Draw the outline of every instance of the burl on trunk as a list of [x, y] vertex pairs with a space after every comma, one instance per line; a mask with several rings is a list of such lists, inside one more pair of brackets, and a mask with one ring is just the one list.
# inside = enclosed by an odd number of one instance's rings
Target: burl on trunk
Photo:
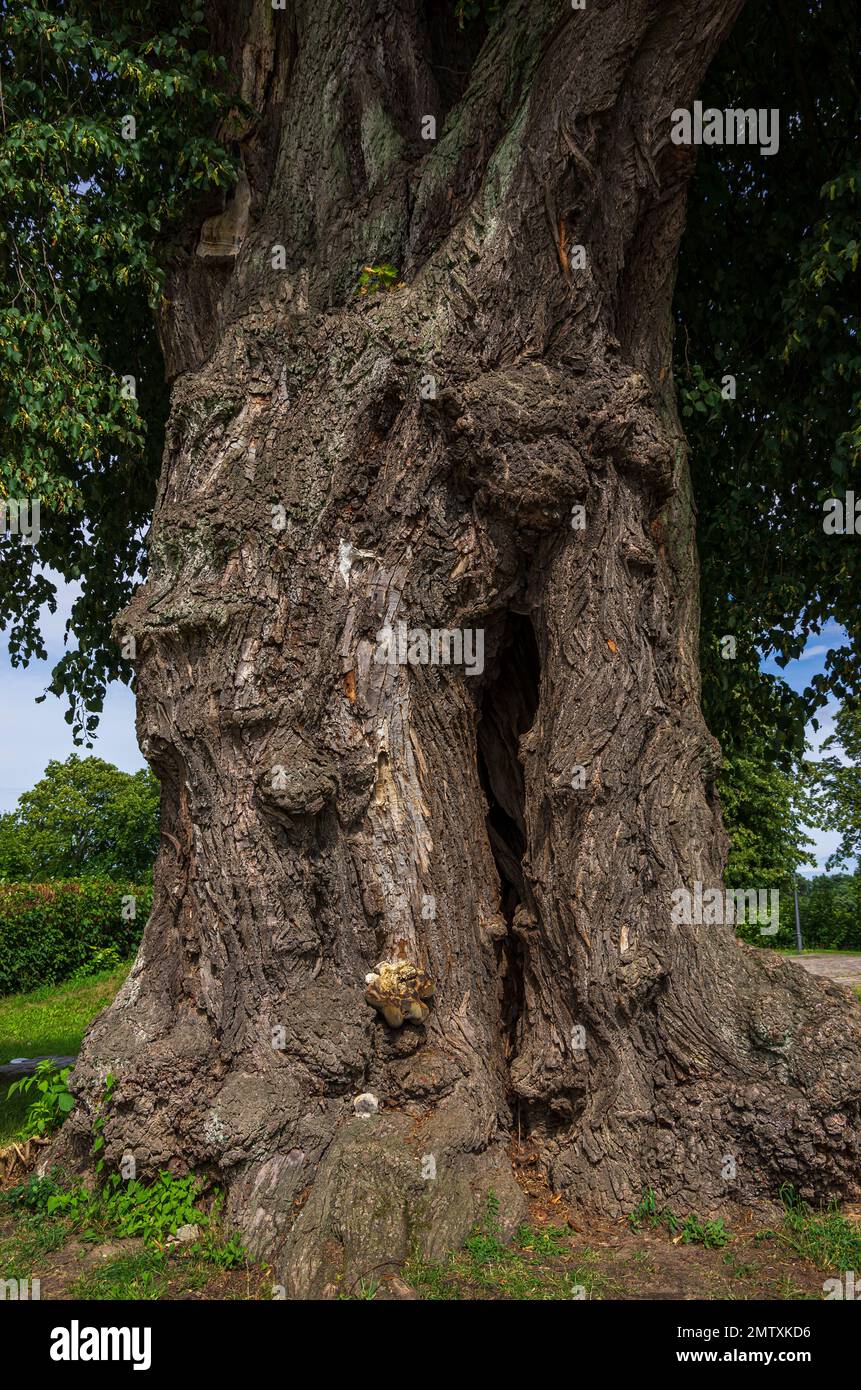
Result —
[[[741, 0], [590, 0], [582, 11], [558, 0], [510, 0], [490, 30], [422, 0], [297, 0], [286, 8], [224, 0], [209, 7], [213, 44], [227, 54], [258, 120], [237, 117], [243, 175], [225, 211], [197, 221], [175, 266], [160, 328], [174, 397], [145, 583], [117, 626], [137, 638], [139, 741], [163, 784], [163, 836], [152, 916], [126, 987], [89, 1032], [74, 1077], [81, 1103], [58, 1146], [61, 1157], [82, 1149], [107, 1069], [119, 1078], [104, 1129], [109, 1162], [134, 1154], [140, 1176], [163, 1167], [207, 1173], [227, 1188], [229, 1214], [253, 1251], [270, 1257], [294, 1296], [404, 1259], [413, 1244], [437, 1256], [459, 1241], [492, 1189], [511, 1223], [524, 1209], [508, 1151], [517, 1137], [570, 1200], [629, 1211], [648, 1185], [681, 1209], [760, 1200], [788, 1179], [808, 1195], [858, 1194], [861, 1019], [844, 992], [735, 942], [731, 928], [671, 923], [673, 889], [720, 882], [726, 846], [712, 784], [720, 754], [700, 714], [694, 510], [671, 373], [671, 294], [692, 154], [669, 141], [671, 110], [689, 103]], [[355, 1113], [360, 1092], [378, 1098], [378, 1114]]]

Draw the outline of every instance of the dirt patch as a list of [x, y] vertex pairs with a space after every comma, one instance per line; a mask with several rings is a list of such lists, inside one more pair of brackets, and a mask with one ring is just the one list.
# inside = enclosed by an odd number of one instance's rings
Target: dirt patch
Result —
[[[42, 1301], [78, 1298], [93, 1300], [123, 1296], [146, 1299], [189, 1300], [271, 1299], [274, 1294], [271, 1271], [256, 1264], [230, 1270], [213, 1267], [181, 1248], [152, 1249], [138, 1239], [116, 1239], [98, 1243], [72, 1237], [56, 1250], [29, 1251], [25, 1234], [20, 1252], [15, 1251], [13, 1277], [40, 1281], [39, 1296]], [[16, 1243], [22, 1232], [21, 1223], [13, 1217], [0, 1221], [0, 1257], [9, 1255], [9, 1242]], [[137, 1282], [129, 1284], [128, 1266], [141, 1264], [141, 1272]], [[118, 1289], [119, 1269], [125, 1269], [125, 1283]]]
[[[581, 1212], [550, 1191], [528, 1151], [513, 1154], [518, 1179], [529, 1200], [531, 1222], [536, 1231], [564, 1228], [571, 1235], [563, 1238], [571, 1250], [546, 1262], [561, 1271], [568, 1265], [586, 1279], [591, 1296], [620, 1301], [729, 1299], [752, 1300], [822, 1299], [824, 1272], [786, 1247], [776, 1233], [783, 1218], [777, 1205], [756, 1212], [739, 1207], [723, 1213], [729, 1240], [717, 1249], [686, 1242], [681, 1234], [672, 1234], [662, 1228], [633, 1230], [630, 1219], [606, 1220]], [[846, 1219], [861, 1222], [861, 1207], [846, 1207]]]
[[621, 1301], [650, 1300], [759, 1299], [773, 1301], [802, 1298], [822, 1298], [824, 1274], [818, 1268], [787, 1251], [776, 1236], [763, 1234], [762, 1225], [752, 1219], [746, 1229], [733, 1228], [727, 1245], [711, 1250], [695, 1244], [684, 1244], [681, 1236], [671, 1236], [662, 1230], [636, 1232], [623, 1222], [602, 1226], [595, 1223], [572, 1238], [572, 1259], [590, 1269], [602, 1297]]
[[[543, 1202], [532, 1203], [531, 1226], [539, 1237], [546, 1231], [555, 1231], [555, 1250], [534, 1262], [536, 1277], [550, 1287], [571, 1290], [550, 1297], [584, 1297], [614, 1301], [767, 1300], [822, 1299], [824, 1272], [789, 1251], [752, 1216], [746, 1227], [732, 1227], [728, 1244], [715, 1250], [686, 1244], [662, 1230], [632, 1230], [627, 1222], [600, 1222], [569, 1216], [556, 1204], [549, 1217]], [[110, 1292], [112, 1276], [119, 1263], [145, 1258], [145, 1247], [140, 1240], [115, 1240], [99, 1244], [72, 1239], [60, 1249], [33, 1254], [22, 1277], [40, 1280], [41, 1300], [117, 1298], [117, 1292]], [[209, 1269], [180, 1251], [156, 1251], [157, 1274], [125, 1290], [124, 1297], [175, 1300], [272, 1299], [272, 1272], [253, 1266], [230, 1270]], [[511, 1293], [504, 1285], [474, 1281], [466, 1272], [453, 1275], [443, 1296], [464, 1299], [508, 1301], [516, 1297], [548, 1296]], [[383, 1282], [376, 1297], [417, 1297], [397, 1275], [397, 1290], [389, 1291]], [[15, 1220], [0, 1223], [0, 1247], [17, 1232]]]
[[[463, 1249], [438, 1265], [417, 1261], [378, 1279], [373, 1272], [356, 1287], [331, 1289], [330, 1297], [371, 1299], [558, 1300], [581, 1298], [621, 1301], [766, 1300], [822, 1300], [824, 1280], [833, 1274], [797, 1254], [786, 1241], [785, 1210], [777, 1207], [754, 1211], [737, 1208], [722, 1213], [723, 1224], [707, 1221], [708, 1213], [700, 1213], [698, 1228], [713, 1244], [688, 1239], [680, 1220], [668, 1230], [665, 1212], [632, 1219], [602, 1219], [576, 1209], [551, 1192], [526, 1146], [513, 1153], [518, 1180], [529, 1202], [529, 1223], [519, 1229], [512, 1243], [503, 1243], [493, 1213]], [[257, 1264], [223, 1269], [186, 1246], [146, 1244], [138, 1239], [85, 1240], [58, 1222], [36, 1220], [11, 1212], [0, 1217], [0, 1278], [40, 1281], [41, 1299], [269, 1300], [273, 1297], [273, 1271]], [[842, 1211], [847, 1222], [861, 1229], [861, 1204], [851, 1204]]]

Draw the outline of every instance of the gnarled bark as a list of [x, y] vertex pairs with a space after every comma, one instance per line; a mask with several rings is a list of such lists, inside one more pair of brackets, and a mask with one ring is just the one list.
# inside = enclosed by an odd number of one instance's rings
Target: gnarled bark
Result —
[[[131, 1151], [142, 1173], [165, 1165], [213, 1173], [228, 1189], [230, 1215], [255, 1251], [271, 1257], [296, 1295], [404, 1258], [412, 1242], [436, 1254], [460, 1239], [491, 1189], [512, 1221], [522, 1204], [506, 1151], [512, 1133], [533, 1146], [551, 1181], [573, 1199], [625, 1211], [648, 1185], [681, 1206], [758, 1200], [788, 1179], [810, 1194], [859, 1194], [860, 1017], [845, 993], [736, 943], [729, 928], [672, 926], [671, 893], [681, 885], [719, 883], [726, 849], [713, 784], [719, 754], [699, 711], [694, 509], [670, 371], [671, 295], [691, 154], [668, 143], [670, 111], [690, 102], [740, 0], [591, 0], [584, 11], [538, 0], [511, 0], [489, 34], [464, 32], [416, 0], [300, 0], [284, 13], [247, 3], [212, 6], [212, 28], [262, 117], [241, 139], [251, 205], [236, 258], [198, 255], [199, 226], [174, 272], [162, 329], [174, 393], [147, 580], [119, 624], [138, 639], [138, 735], [162, 783], [164, 837], [152, 916], [128, 984], [88, 1034], [74, 1080], [82, 1102], [61, 1144], [81, 1142], [106, 1069], [119, 1077], [104, 1129], [109, 1160]], [[377, 633], [402, 620], [411, 628], [483, 630], [485, 669], [377, 662]], [[366, 973], [399, 952], [430, 975], [436, 989], [428, 1024], [392, 1029], [364, 1000]], [[404, 282], [392, 293], [354, 295], [362, 265], [393, 262]], [[370, 1090], [382, 1112], [357, 1118], [352, 1098]], [[421, 140], [424, 114], [438, 118], [436, 142]], [[284, 246], [287, 269], [272, 269], [272, 247]]]

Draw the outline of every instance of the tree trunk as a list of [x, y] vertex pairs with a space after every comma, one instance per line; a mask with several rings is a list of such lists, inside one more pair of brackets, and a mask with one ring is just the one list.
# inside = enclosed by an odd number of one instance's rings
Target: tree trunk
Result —
[[[510, 0], [490, 31], [421, 0], [295, 0], [286, 11], [228, 0], [211, 7], [213, 43], [227, 54], [260, 121], [239, 131], [245, 176], [224, 215], [196, 228], [174, 271], [161, 331], [174, 395], [146, 581], [118, 625], [138, 641], [138, 737], [163, 786], [163, 836], [153, 909], [138, 959], [115, 1004], [90, 1029], [74, 1076], [80, 1106], [59, 1148], [82, 1147], [107, 1069], [119, 1077], [104, 1129], [109, 1161], [133, 1154], [140, 1175], [165, 1166], [213, 1174], [227, 1189], [229, 1214], [254, 1252], [271, 1258], [293, 1296], [397, 1264], [414, 1244], [437, 1256], [459, 1241], [492, 1189], [509, 1223], [523, 1212], [510, 1156], [514, 1139], [570, 1200], [624, 1213], [648, 1186], [681, 1210], [760, 1201], [787, 1179], [808, 1195], [859, 1195], [860, 1013], [844, 992], [736, 942], [731, 928], [671, 923], [672, 890], [720, 883], [726, 847], [713, 785], [720, 754], [700, 715], [694, 510], [671, 373], [671, 295], [692, 152], [669, 143], [670, 111], [688, 105], [741, 0], [589, 0], [581, 12], [558, 0]], [[409, 961], [434, 981], [429, 1017], [394, 1027], [365, 1000], [365, 977], [381, 961]], [[383, 662], [380, 633], [398, 627], [484, 634], [484, 666]], [[397, 266], [399, 287], [355, 294], [363, 265]], [[380, 1113], [357, 1117], [353, 1099], [369, 1091]], [[425, 116], [436, 116], [437, 139], [423, 139]]]

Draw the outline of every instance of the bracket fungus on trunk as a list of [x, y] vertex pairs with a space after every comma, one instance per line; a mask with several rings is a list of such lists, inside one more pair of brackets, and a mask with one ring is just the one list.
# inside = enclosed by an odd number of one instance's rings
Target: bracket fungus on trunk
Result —
[[365, 977], [367, 986], [365, 997], [366, 1002], [377, 1010], [391, 1027], [400, 1028], [406, 1020], [423, 1025], [429, 1016], [429, 1009], [425, 1001], [433, 996], [434, 986], [428, 975], [408, 961], [381, 962]]

